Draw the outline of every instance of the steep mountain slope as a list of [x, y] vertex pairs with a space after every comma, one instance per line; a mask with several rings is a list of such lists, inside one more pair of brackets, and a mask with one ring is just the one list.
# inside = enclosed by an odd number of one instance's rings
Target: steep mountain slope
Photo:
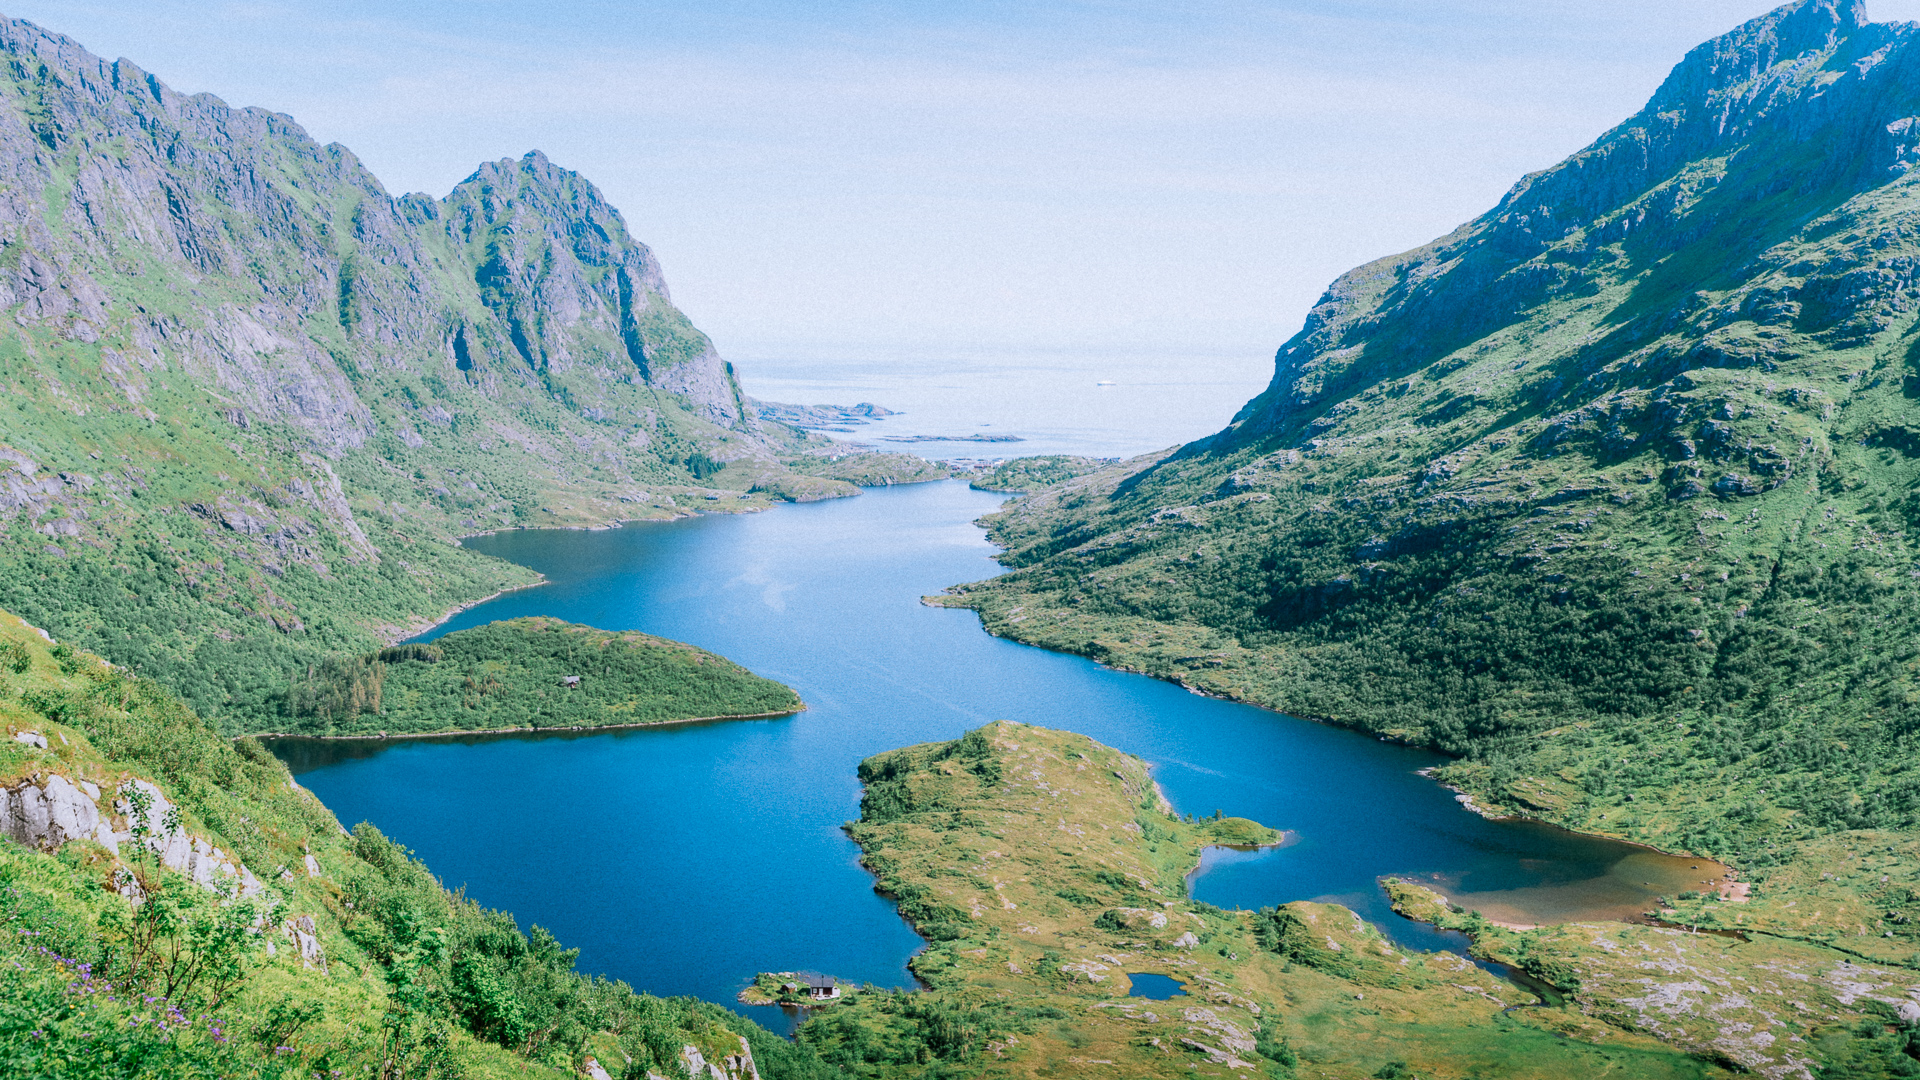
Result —
[[657, 261], [589, 182], [535, 154], [485, 164], [441, 201], [419, 194], [391, 197], [344, 147], [319, 145], [287, 116], [175, 92], [127, 61], [105, 62], [58, 35], [14, 19], [0, 26], [0, 282], [0, 381], [7, 393], [0, 426], [0, 596], [52, 631], [165, 681], [230, 726], [258, 722], [293, 668], [327, 651], [362, 651], [529, 575], [453, 549], [458, 534], [521, 524], [588, 523], [677, 513], [675, 496], [740, 506], [755, 478], [794, 498], [851, 492], [845, 484], [792, 476], [779, 459], [825, 441], [759, 421], [746, 407], [730, 367], [672, 303]]
[[1452, 776], [1502, 805], [1531, 805], [1564, 821], [1764, 861], [1768, 844], [1822, 829], [1920, 825], [1920, 779], [1909, 768], [1920, 699], [1920, 494], [1920, 175], [1920, 26], [1872, 24], [1852, 0], [1802, 0], [1693, 50], [1639, 113], [1563, 164], [1523, 179], [1494, 210], [1425, 247], [1364, 266], [1338, 279], [1278, 355], [1274, 382], [1213, 438], [1037, 492], [992, 520], [1013, 572], [950, 601], [979, 609], [992, 631], [1184, 680], [1196, 686], [1472, 756]]
[[840, 1073], [722, 1007], [687, 999], [662, 999], [571, 970], [577, 951], [446, 889], [406, 850], [364, 823], [351, 834], [256, 741], [225, 739], [163, 688], [68, 647], [53, 647], [19, 619], [0, 611], [0, 997], [0, 1074], [19, 1077], [294, 1078], [320, 1076], [562, 1078], [584, 1075], [595, 1059], [621, 1078], [692, 1074], [715, 1080], [824, 1080]]

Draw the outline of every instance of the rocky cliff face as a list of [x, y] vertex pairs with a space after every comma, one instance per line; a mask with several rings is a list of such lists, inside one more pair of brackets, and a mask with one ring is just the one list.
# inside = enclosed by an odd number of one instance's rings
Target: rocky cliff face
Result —
[[[1706, 741], [1729, 776], [1772, 777], [1739, 822], [1702, 814], [1694, 844], [1754, 833], [1770, 805], [1798, 824], [1910, 823], [1917, 805], [1883, 763], [1898, 759], [1913, 727], [1920, 476], [1920, 176], [1920, 26], [1871, 24], [1857, 2], [1807, 0], [1785, 6], [1691, 52], [1639, 113], [1560, 165], [1521, 180], [1494, 210], [1424, 247], [1363, 266], [1337, 280], [1278, 354], [1273, 384], [1211, 439], [1048, 489], [1015, 505], [995, 526], [1018, 572], [966, 594], [994, 629], [1296, 711], [1485, 757], [1499, 776], [1516, 760], [1572, 777], [1583, 752], [1534, 740], [1575, 720], [1629, 743], [1651, 729]], [[1600, 775], [1586, 793], [1626, 790]]]
[[[331, 456], [365, 445], [379, 427], [353, 382], [398, 370], [485, 382], [481, 372], [522, 383], [582, 370], [609, 384], [669, 388], [693, 408], [730, 423], [740, 418], [737, 388], [710, 344], [673, 309], [658, 264], [591, 184], [536, 154], [485, 164], [444, 199], [389, 195], [344, 147], [317, 145], [291, 118], [259, 109], [233, 109], [212, 95], [181, 96], [125, 59], [108, 64], [67, 39], [19, 20], [0, 23], [0, 44], [11, 60], [0, 121], [1, 233], [7, 266], [0, 276], [0, 303], [17, 308], [15, 321], [82, 343], [104, 342], [127, 383], [169, 361], [240, 402], [252, 421], [295, 425]], [[603, 390], [572, 410], [606, 412], [611, 403]], [[122, 390], [137, 407], [138, 385]]]
[[794, 436], [748, 412], [730, 367], [672, 303], [658, 263], [591, 183], [536, 153], [484, 164], [445, 198], [390, 195], [345, 147], [317, 144], [288, 116], [175, 92], [128, 61], [105, 62], [66, 38], [19, 20], [2, 20], [0, 36], [0, 374], [10, 404], [0, 418], [0, 595], [39, 623], [178, 686], [209, 714], [262, 708], [269, 684], [322, 652], [399, 634], [526, 575], [447, 549], [460, 533], [525, 524], [555, 525], [674, 513], [673, 492], [705, 486], [689, 467], [745, 459], [771, 477]]

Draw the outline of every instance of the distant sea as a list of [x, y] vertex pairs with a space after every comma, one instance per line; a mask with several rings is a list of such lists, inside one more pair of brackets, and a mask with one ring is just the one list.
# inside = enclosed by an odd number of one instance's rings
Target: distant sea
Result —
[[[880, 353], [863, 350], [840, 355], [742, 358], [736, 364], [745, 391], [756, 399], [808, 405], [870, 402], [901, 413], [845, 432], [827, 432], [833, 437], [934, 458], [1000, 458], [1044, 454], [1127, 457], [1184, 443], [1220, 430], [1246, 401], [1264, 389], [1272, 373], [1272, 353], [1186, 354], [1135, 352], [1000, 350]], [[991, 443], [944, 440], [973, 435], [1018, 435], [1022, 442]], [[912, 443], [889, 442], [886, 437], [934, 436], [944, 441]]]

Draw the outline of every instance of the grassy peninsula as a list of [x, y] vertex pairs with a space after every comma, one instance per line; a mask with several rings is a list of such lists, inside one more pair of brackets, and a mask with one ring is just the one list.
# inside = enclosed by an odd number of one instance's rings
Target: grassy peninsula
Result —
[[[1494, 925], [1421, 886], [1386, 882], [1405, 914], [1472, 935], [1475, 954], [1510, 965], [1555, 988], [1548, 1003], [1452, 954], [1402, 950], [1342, 906], [1301, 901], [1255, 912], [1223, 910], [1190, 900], [1183, 885], [1205, 844], [1272, 843], [1280, 834], [1246, 819], [1183, 819], [1154, 789], [1142, 762], [1078, 735], [998, 721], [952, 742], [905, 748], [863, 762], [863, 816], [849, 827], [870, 869], [930, 944], [912, 966], [931, 989], [910, 995], [870, 990], [821, 1010], [800, 1029], [798, 1043], [856, 1076], [1265, 1076], [1277, 1078], [1676, 1077], [1772, 1076], [1902, 1077], [1920, 1074], [1914, 1057], [1916, 957], [1900, 945], [1822, 939], [1816, 929], [1870, 925], [1874, 906], [1917, 885], [1908, 851], [1881, 845], [1826, 852], [1841, 870], [1763, 889], [1746, 904], [1688, 895], [1657, 914], [1673, 924], [1745, 928], [1746, 939], [1654, 925], [1588, 922], [1519, 932]], [[1159, 1001], [1127, 996], [1130, 972], [1164, 975], [1183, 983], [1188, 996]]]
[[0, 815], [12, 839], [0, 841], [0, 1074], [22, 1077], [153, 1078], [251, 1077], [570, 1078], [596, 1063], [614, 1077], [683, 1076], [696, 1053], [729, 1080], [747, 1080], [749, 1056], [761, 1077], [827, 1080], [840, 1074], [809, 1054], [719, 1006], [688, 999], [662, 999], [571, 970], [575, 954], [546, 932], [450, 893], [407, 851], [365, 824], [350, 833], [268, 753], [250, 739], [228, 740], [159, 684], [46, 640], [12, 615], [0, 614], [0, 787], [11, 800], [56, 808], [51, 816]]
[[636, 632], [609, 632], [545, 617], [505, 620], [444, 635], [433, 643], [392, 647], [359, 656], [330, 658], [292, 675], [286, 709], [291, 733], [330, 736], [384, 734], [395, 735], [552, 728], [627, 726], [785, 714], [805, 708], [793, 689], [761, 677], [720, 656], [692, 646]]
[[970, 486], [978, 490], [1021, 493], [1045, 487], [1097, 471], [1113, 464], [1113, 460], [1073, 455], [1041, 455], [1017, 458], [999, 463], [971, 481]]

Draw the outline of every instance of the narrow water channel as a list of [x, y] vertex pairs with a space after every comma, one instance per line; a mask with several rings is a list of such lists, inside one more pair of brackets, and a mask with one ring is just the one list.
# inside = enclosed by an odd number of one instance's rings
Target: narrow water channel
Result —
[[472, 548], [541, 570], [551, 582], [471, 609], [428, 636], [514, 616], [549, 615], [609, 629], [636, 629], [698, 644], [799, 689], [810, 710], [789, 718], [594, 734], [471, 737], [386, 743], [278, 740], [273, 748], [348, 825], [366, 819], [418, 853], [449, 884], [581, 948], [580, 967], [658, 994], [689, 994], [728, 1004], [755, 971], [809, 969], [882, 985], [909, 985], [905, 962], [920, 943], [872, 886], [840, 824], [858, 814], [857, 762], [882, 750], [944, 738], [999, 717], [1077, 731], [1150, 761], [1163, 788], [1184, 813], [1241, 815], [1298, 833], [1298, 843], [1265, 853], [1211, 852], [1193, 886], [1198, 899], [1233, 908], [1317, 898], [1345, 903], [1411, 947], [1459, 948], [1459, 939], [1393, 915], [1376, 880], [1384, 874], [1423, 875], [1501, 920], [1525, 922], [1627, 915], [1700, 879], [1688, 861], [1529, 823], [1488, 821], [1462, 809], [1447, 790], [1416, 773], [1441, 758], [1338, 729], [1192, 694], [1170, 684], [988, 636], [972, 613], [923, 607], [919, 597], [998, 572], [977, 519], [1001, 499], [951, 482], [871, 491], [855, 499], [598, 531], [521, 531], [474, 539]]

